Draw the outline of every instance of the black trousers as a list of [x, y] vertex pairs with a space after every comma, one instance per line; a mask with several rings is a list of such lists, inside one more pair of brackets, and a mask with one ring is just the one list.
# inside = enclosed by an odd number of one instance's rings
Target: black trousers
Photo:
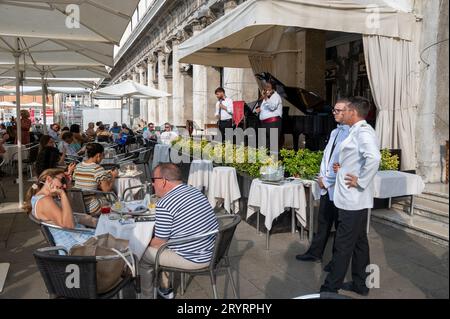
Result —
[[[329, 199], [328, 193], [321, 196], [320, 201], [319, 211], [318, 218], [318, 229], [308, 250], [308, 253], [316, 257], [321, 259], [330, 235], [331, 229], [334, 223], [335, 229], [339, 228], [338, 227], [338, 210], [334, 204], [334, 202]], [[333, 253], [334, 251], [334, 244], [333, 246]]]
[[268, 123], [261, 122], [259, 127], [262, 128], [266, 129], [265, 133], [266, 135], [266, 147], [269, 151], [270, 149], [270, 135], [271, 129], [275, 129], [276, 135], [277, 133], [276, 138], [278, 141], [278, 149], [275, 151], [279, 152], [279, 149], [283, 148], [282, 147], [281, 143], [282, 125], [282, 121], [280, 117], [280, 120], [274, 122]]
[[336, 292], [340, 289], [344, 281], [350, 261], [352, 261], [352, 278], [354, 286], [359, 290], [364, 291], [368, 289], [365, 282], [367, 277], [366, 268], [370, 263], [369, 250], [369, 246], [367, 237], [366, 228], [368, 213], [367, 209], [355, 211], [351, 211], [339, 209], [338, 218], [338, 226], [334, 244], [334, 250], [332, 262], [333, 266], [331, 271], [326, 278], [324, 283], [320, 289], [321, 291]]
[[233, 128], [233, 124], [232, 119], [228, 119], [230, 120], [222, 120], [218, 122], [219, 130], [221, 134], [222, 140], [223, 143], [225, 141], [225, 137], [226, 131], [225, 133], [226, 128]]

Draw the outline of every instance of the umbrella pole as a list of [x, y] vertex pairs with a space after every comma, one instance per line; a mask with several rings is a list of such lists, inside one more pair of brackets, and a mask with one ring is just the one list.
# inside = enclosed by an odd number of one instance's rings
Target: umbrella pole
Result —
[[21, 143], [22, 143], [21, 121], [20, 114], [20, 78], [19, 59], [21, 55], [20, 51], [19, 38], [17, 38], [17, 51], [14, 52], [15, 63], [16, 79], [16, 125], [17, 129], [16, 132], [18, 153], [18, 159], [17, 157], [18, 165], [18, 174], [19, 196], [19, 208], [22, 208], [24, 199], [23, 194], [23, 176], [22, 172], [23, 168]]
[[124, 124], [123, 123], [123, 97], [121, 97], [120, 102], [120, 125]]
[[53, 119], [53, 123], [55, 123], [55, 95], [56, 94], [52, 93], [52, 107]]
[[47, 134], [47, 125], [46, 106], [46, 86], [44, 77], [45, 73], [46, 72], [41, 72], [41, 77], [42, 95], [43, 114], [43, 124], [44, 134]]

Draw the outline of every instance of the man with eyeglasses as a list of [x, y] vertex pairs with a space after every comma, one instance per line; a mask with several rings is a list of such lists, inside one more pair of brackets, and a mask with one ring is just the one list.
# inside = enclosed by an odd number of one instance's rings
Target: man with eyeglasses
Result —
[[[333, 168], [334, 163], [338, 161], [340, 144], [349, 136], [349, 126], [342, 124], [345, 108], [349, 102], [348, 99], [339, 99], [332, 111], [336, 122], [338, 123], [337, 128], [332, 131], [323, 155], [318, 178], [318, 182], [321, 189], [321, 194], [318, 219], [318, 229], [308, 250], [303, 254], [295, 256], [297, 260], [304, 261], [321, 262], [324, 251], [330, 235], [332, 226], [337, 230], [338, 218], [338, 210], [334, 204], [334, 190], [336, 178], [336, 174]], [[323, 267], [325, 271], [329, 272], [332, 267], [332, 262]]]
[[[342, 122], [350, 127], [348, 136], [341, 144], [337, 163], [335, 164], [336, 178], [334, 196], [335, 206], [339, 208], [338, 217], [338, 225], [335, 238], [331, 270], [320, 289], [321, 292], [328, 292], [337, 293], [339, 289], [351, 291], [364, 296], [368, 296], [369, 288], [366, 284], [367, 274], [366, 269], [370, 263], [369, 246], [366, 229], [368, 214], [368, 209], [373, 207], [373, 180], [379, 168], [381, 156], [375, 131], [365, 120], [369, 112], [370, 104], [364, 97], [352, 97], [343, 111]], [[351, 260], [352, 281], [343, 283]]]
[[[153, 290], [153, 267], [158, 249], [164, 244], [172, 240], [210, 233], [218, 230], [218, 221], [208, 200], [199, 190], [182, 182], [181, 168], [171, 163], [161, 163], [153, 171], [152, 183], [156, 194], [160, 199], [157, 203], [155, 217], [154, 235], [140, 262], [141, 285], [144, 298], [151, 298]], [[161, 265], [170, 267], [193, 270], [208, 267], [212, 257], [215, 239], [215, 235], [210, 235], [185, 243], [171, 244], [160, 256], [159, 261]], [[175, 296], [169, 285], [169, 281], [167, 273], [161, 273], [161, 284], [158, 288], [158, 294], [164, 299], [171, 299]]]

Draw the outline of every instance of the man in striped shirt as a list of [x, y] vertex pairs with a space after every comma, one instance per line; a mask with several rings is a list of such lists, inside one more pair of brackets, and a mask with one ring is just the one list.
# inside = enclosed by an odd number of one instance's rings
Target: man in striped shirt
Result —
[[[117, 177], [118, 173], [117, 169], [110, 171], [105, 170], [99, 163], [103, 160], [104, 148], [100, 143], [90, 143], [86, 145], [87, 159], [76, 166], [73, 176], [73, 180], [75, 181], [75, 187], [84, 190], [100, 190], [104, 192], [109, 192], [113, 189], [115, 178]], [[89, 214], [94, 215], [98, 215], [104, 200], [94, 195], [84, 196], [85, 203], [87, 207]]]
[[[152, 181], [156, 195], [161, 198], [157, 203], [155, 219], [154, 237], [151, 242], [140, 262], [142, 283], [142, 291], [144, 296], [150, 296], [152, 292], [152, 267], [159, 247], [168, 241], [213, 232], [210, 236], [205, 237], [183, 244], [171, 244], [160, 256], [160, 265], [186, 269], [200, 269], [209, 265], [213, 253], [215, 238], [215, 233], [218, 229], [218, 222], [213, 210], [206, 197], [197, 189], [182, 183], [181, 171], [176, 165], [169, 163], [163, 163], [154, 168]], [[163, 298], [173, 298], [173, 292], [169, 285], [168, 275], [163, 273], [159, 293]]]

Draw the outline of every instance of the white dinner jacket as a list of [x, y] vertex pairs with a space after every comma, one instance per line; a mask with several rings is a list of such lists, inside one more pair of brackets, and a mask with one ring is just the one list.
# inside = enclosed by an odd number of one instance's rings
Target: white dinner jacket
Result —
[[[339, 160], [340, 168], [336, 176], [336, 180], [334, 194], [334, 205], [340, 209], [356, 211], [373, 207], [373, 180], [379, 168], [381, 157], [379, 147], [374, 129], [364, 120], [355, 123], [350, 129], [348, 137], [341, 143], [339, 153]], [[345, 176], [349, 173], [358, 176], [358, 186], [349, 188], [345, 184]]]
[[[321, 195], [325, 195], [328, 191], [329, 200], [333, 201], [334, 195], [334, 187], [336, 179], [336, 175], [333, 170], [333, 163], [338, 162], [339, 150], [340, 144], [348, 137], [349, 133], [349, 125], [338, 125], [337, 128], [332, 131], [327, 145], [326, 145], [321, 163], [319, 176], [321, 177], [324, 185], [326, 189], [321, 189]], [[333, 143], [336, 143], [332, 156], [330, 157], [331, 152], [333, 147]]]

